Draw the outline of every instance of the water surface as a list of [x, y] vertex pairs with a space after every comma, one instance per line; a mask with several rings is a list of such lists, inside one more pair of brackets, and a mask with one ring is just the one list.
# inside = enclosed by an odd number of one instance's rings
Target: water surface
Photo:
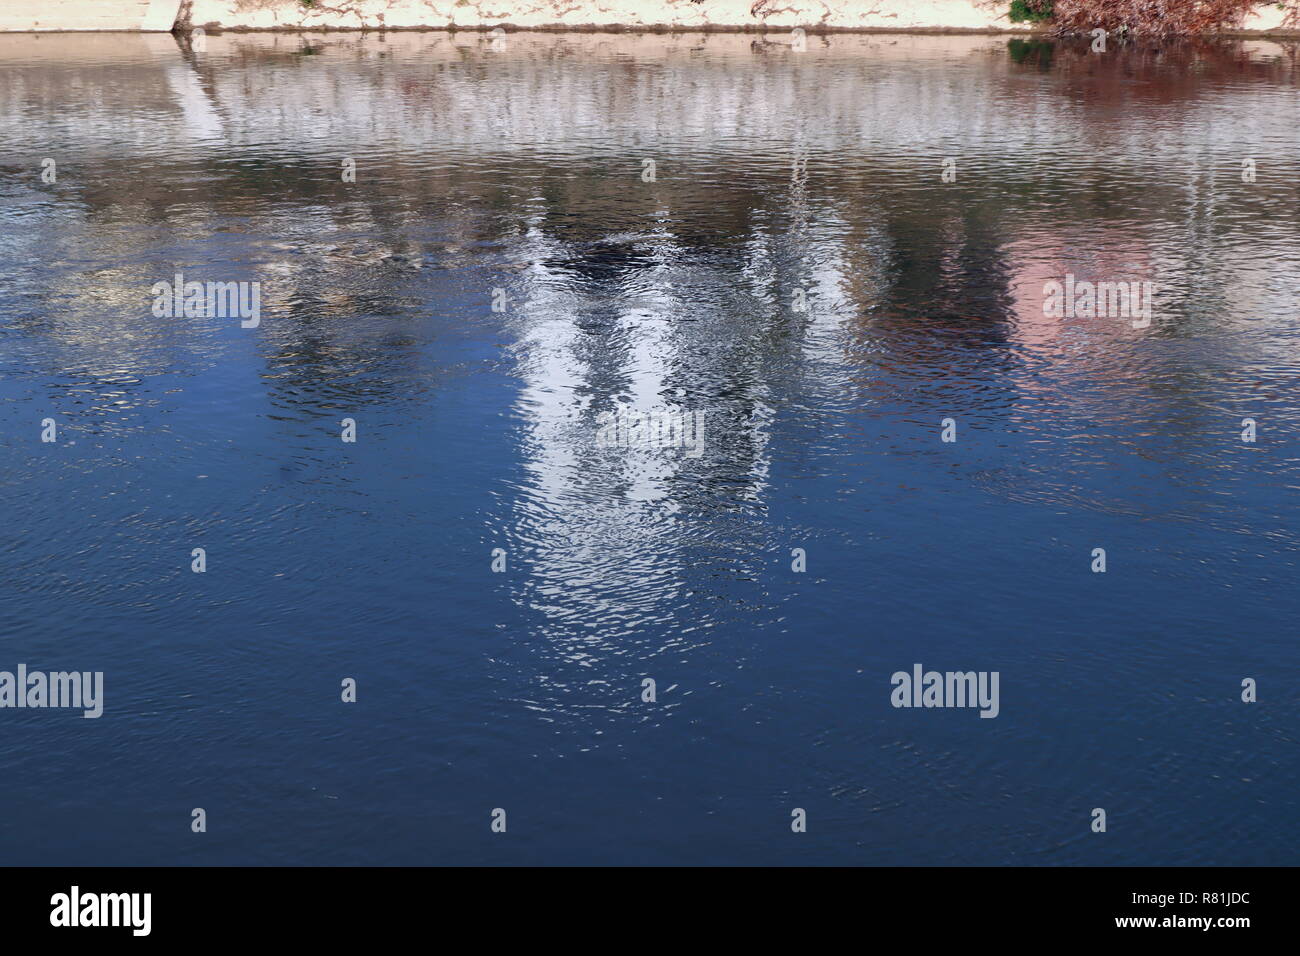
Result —
[[[1297, 837], [1297, 466], [1300, 461], [1300, 184], [1295, 48], [1266, 43], [1107, 52], [986, 37], [833, 36], [796, 53], [779, 35], [529, 35], [408, 34], [213, 37], [201, 53], [161, 36], [0, 36], [0, 668], [104, 670], [106, 714], [0, 710], [0, 860], [68, 864], [1257, 864], [1293, 862]], [[1001, 715], [890, 707], [890, 676], [913, 665], [1001, 674]], [[150, 287], [179, 273], [192, 280], [261, 282], [262, 321], [153, 317]], [[1044, 317], [1044, 284], [1067, 277], [1154, 283], [1153, 321]], [[674, 407], [705, 416], [704, 453], [600, 445], [601, 413]], [[1092, 808], [1107, 808], [1108, 833], [1089, 832]], [[191, 808], [207, 810], [208, 833], [190, 833]], [[358, 681], [358, 703], [339, 702], [343, 677]], [[1239, 701], [1245, 677], [1259, 681], [1259, 703]], [[492, 809], [507, 809], [507, 834], [489, 832]], [[790, 832], [794, 807], [808, 811], [808, 832]], [[357, 421], [357, 443], [339, 440], [342, 418]], [[58, 422], [58, 442], [40, 442], [42, 419]], [[189, 570], [194, 547], [208, 551], [204, 575]], [[1107, 550], [1107, 573], [1091, 573], [1093, 548]]]

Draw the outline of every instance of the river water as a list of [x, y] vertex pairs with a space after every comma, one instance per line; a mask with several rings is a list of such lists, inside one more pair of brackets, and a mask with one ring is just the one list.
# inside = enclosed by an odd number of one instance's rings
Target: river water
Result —
[[[1296, 496], [1300, 458], [1300, 157], [1296, 47], [1256, 41], [1211, 48], [1089, 48], [995, 37], [832, 36], [672, 35], [211, 35], [199, 51], [166, 36], [0, 36], [0, 669], [104, 672], [103, 717], [56, 709], [0, 709], [0, 859], [15, 864], [1256, 864], [1293, 862], [1299, 834]], [[999, 709], [893, 707], [892, 677], [914, 668], [999, 674]], [[170, 315], [155, 287], [176, 277], [256, 288], [259, 315]], [[1052, 314], [1049, 289], [1064, 282], [1138, 282], [1150, 314]], [[613, 415], [697, 427], [696, 444], [656, 447], [604, 427]]]

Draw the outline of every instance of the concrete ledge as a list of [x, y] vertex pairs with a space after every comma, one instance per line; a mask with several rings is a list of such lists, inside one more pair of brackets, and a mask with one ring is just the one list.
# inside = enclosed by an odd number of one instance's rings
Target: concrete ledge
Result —
[[0, 4], [0, 32], [126, 31], [135, 32], [167, 32], [173, 30], [181, 0], [38, 0], [38, 2], [17, 2]]
[[[461, 30], [495, 29], [600, 32], [656, 31], [757, 32], [801, 27], [811, 34], [863, 32], [922, 33], [1033, 33], [1039, 30], [1008, 21], [1009, 0], [779, 0], [310, 0], [99, 0], [44, 0], [31, 4], [0, 4], [0, 32], [95, 31], [186, 31], [201, 26], [210, 31]], [[1280, 30], [1282, 15], [1275, 5], [1263, 3], [1234, 36], [1299, 36], [1300, 32]]]
[[1000, 3], [991, 8], [975, 0], [673, 0], [328, 0], [314, 0], [310, 5], [297, 0], [186, 0], [189, 8], [182, 17], [194, 25], [270, 29], [441, 27], [470, 27], [509, 24], [517, 28], [657, 28], [672, 29], [787, 27], [989, 29], [1006, 29], [1011, 26]]

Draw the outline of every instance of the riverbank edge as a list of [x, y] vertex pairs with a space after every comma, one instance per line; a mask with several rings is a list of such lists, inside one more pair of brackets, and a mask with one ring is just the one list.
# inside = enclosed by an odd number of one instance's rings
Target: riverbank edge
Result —
[[[179, 23], [170, 30], [112, 29], [3, 30], [0, 35], [84, 35], [160, 33], [188, 35], [201, 27], [207, 35], [236, 34], [336, 34], [399, 33], [486, 33], [499, 28], [508, 33], [662, 35], [691, 34], [788, 34], [794, 26], [754, 24], [733, 25], [711, 24], [694, 26], [631, 24], [568, 24], [516, 25], [504, 21], [499, 23], [404, 26], [294, 26], [280, 25], [268, 27], [226, 26], [216, 22], [183, 26]], [[1040, 27], [857, 27], [810, 25], [801, 27], [810, 36], [827, 35], [1006, 36], [1053, 38], [1052, 29]], [[1198, 40], [1249, 39], [1300, 40], [1300, 30], [1235, 30], [1184, 38]]]

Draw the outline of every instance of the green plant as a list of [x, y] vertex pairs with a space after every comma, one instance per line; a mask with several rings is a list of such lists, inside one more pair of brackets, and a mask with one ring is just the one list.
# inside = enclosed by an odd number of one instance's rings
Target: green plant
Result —
[[1052, 63], [1054, 48], [1053, 42], [1038, 39], [1023, 39], [1015, 38], [1008, 41], [1008, 50], [1011, 60], [1018, 65], [1032, 64], [1043, 70], [1049, 69]]
[[1053, 0], [1012, 0], [1009, 13], [1009, 17], [1012, 22], [1039, 22], [1051, 19], [1053, 15]]

